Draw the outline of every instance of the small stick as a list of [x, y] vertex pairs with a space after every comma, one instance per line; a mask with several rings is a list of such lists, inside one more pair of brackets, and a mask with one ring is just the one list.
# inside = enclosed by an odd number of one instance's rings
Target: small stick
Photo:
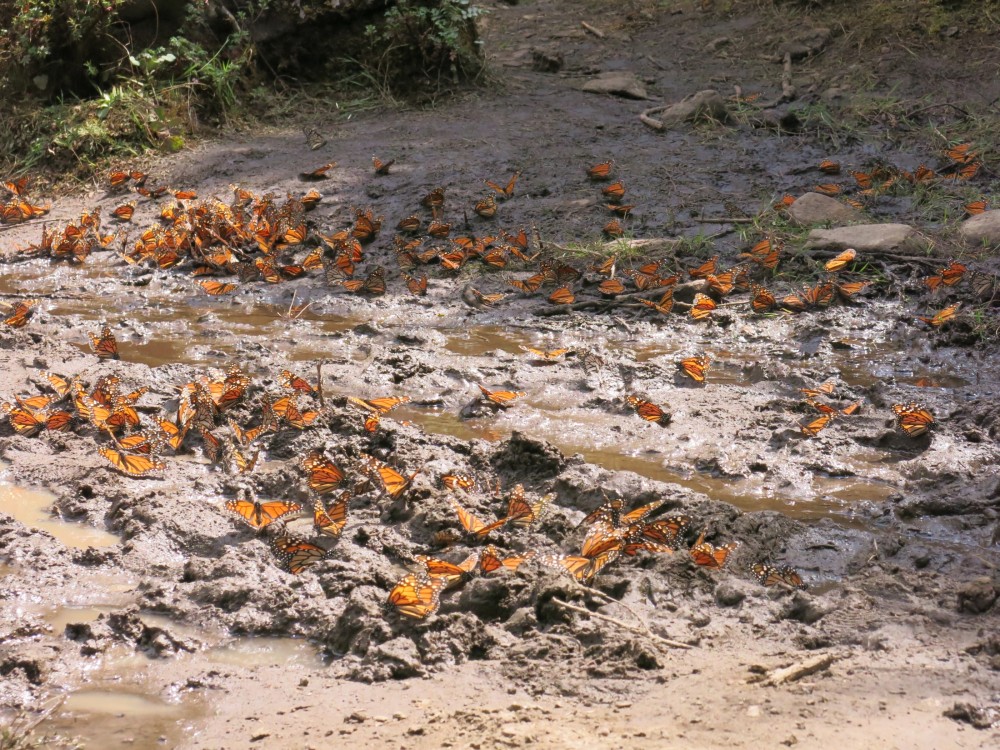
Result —
[[655, 119], [644, 112], [638, 116], [642, 123], [655, 130], [660, 131], [664, 130], [664, 125], [662, 121]]
[[791, 53], [785, 53], [783, 63], [782, 86], [782, 101], [790, 101], [794, 99], [796, 94], [796, 89], [792, 83], [791, 76], [792, 72], [791, 57]]
[[692, 649], [690, 645], [685, 643], [664, 638], [654, 633], [644, 626], [640, 627], [634, 626], [612, 617], [591, 611], [585, 608], [554, 598], [551, 601], [565, 608], [615, 625], [621, 628], [637, 634], [646, 636], [655, 642], [672, 648], [685, 649]]
[[321, 409], [325, 407], [323, 390], [322, 369], [325, 360], [319, 360], [317, 364], [317, 386], [316, 390]]
[[581, 21], [581, 25], [584, 29], [592, 34], [597, 37], [601, 39], [605, 38], [604, 32], [586, 22]]
[[721, 224], [725, 223], [736, 224], [749, 224], [753, 223], [757, 220], [752, 217], [719, 217], [715, 218], [698, 218], [692, 219], [695, 223], [714, 224]]
[[828, 668], [838, 657], [833, 654], [824, 654], [785, 668], [774, 671], [760, 682], [765, 686], [775, 686], [797, 680]]

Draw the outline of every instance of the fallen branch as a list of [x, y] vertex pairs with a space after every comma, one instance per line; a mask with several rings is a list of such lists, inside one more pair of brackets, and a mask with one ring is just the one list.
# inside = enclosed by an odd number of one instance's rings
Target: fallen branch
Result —
[[794, 99], [796, 95], [796, 90], [791, 78], [792, 74], [792, 65], [791, 54], [786, 52], [783, 61], [782, 86], [782, 94], [781, 101], [790, 101]]
[[787, 667], [771, 671], [767, 676], [755, 676], [747, 681], [751, 683], [759, 683], [764, 686], [775, 686], [795, 681], [815, 673], [829, 668], [838, 657], [833, 654], [824, 654]]
[[581, 26], [587, 31], [597, 37], [601, 39], [605, 38], [605, 33], [593, 26], [587, 23], [588, 22], [581, 21]]
[[553, 597], [550, 601], [569, 610], [595, 618], [609, 623], [626, 630], [649, 638], [655, 642], [671, 648], [686, 649], [692, 649], [691, 645], [685, 643], [664, 638], [654, 633], [645, 625], [635, 626], [613, 617], [594, 612], [582, 607], [569, 603]]
[[657, 131], [661, 131], [665, 128], [663, 122], [652, 117], [645, 112], [644, 112], [639, 115], [640, 122]]

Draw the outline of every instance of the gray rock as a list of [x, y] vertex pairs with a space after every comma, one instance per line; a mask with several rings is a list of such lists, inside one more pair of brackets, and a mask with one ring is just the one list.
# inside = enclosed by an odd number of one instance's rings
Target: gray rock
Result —
[[376, 660], [388, 666], [394, 679], [402, 679], [422, 675], [424, 671], [419, 653], [416, 646], [411, 639], [404, 637], [399, 637], [374, 647], [370, 653]]
[[979, 245], [987, 245], [994, 249], [1000, 248], [1000, 209], [983, 212], [968, 219], [959, 226], [959, 235], [967, 241]]
[[713, 89], [701, 91], [691, 95], [679, 102], [666, 108], [663, 112], [657, 115], [657, 119], [661, 122], [664, 128], [675, 127], [685, 122], [692, 122], [705, 119], [713, 119], [724, 122], [729, 120], [729, 112], [724, 99]]
[[863, 214], [857, 209], [828, 196], [813, 192], [809, 192], [797, 198], [787, 211], [793, 221], [800, 226], [822, 223], [844, 224], [849, 222], [862, 220]]
[[816, 28], [799, 33], [791, 39], [782, 44], [777, 51], [776, 58], [780, 60], [787, 53], [793, 61], [802, 59], [815, 54], [824, 48], [831, 38], [831, 30], [826, 28]]
[[986, 613], [998, 599], [998, 591], [989, 577], [979, 577], [959, 587], [957, 594], [957, 607], [959, 611], [974, 614]]
[[591, 93], [610, 94], [632, 99], [647, 99], [648, 97], [645, 86], [633, 73], [625, 71], [609, 71], [601, 74], [585, 83], [582, 90]]
[[915, 230], [908, 225], [888, 223], [886, 224], [868, 224], [822, 230], [818, 229], [811, 231], [807, 238], [806, 249], [821, 248], [837, 249], [856, 248], [859, 252], [877, 250], [886, 251], [905, 246], [915, 246], [919, 244]]
[[738, 605], [743, 602], [747, 595], [747, 586], [741, 581], [737, 582], [733, 581], [722, 581], [716, 588], [714, 595], [715, 600], [718, 605], [724, 607], [733, 607]]

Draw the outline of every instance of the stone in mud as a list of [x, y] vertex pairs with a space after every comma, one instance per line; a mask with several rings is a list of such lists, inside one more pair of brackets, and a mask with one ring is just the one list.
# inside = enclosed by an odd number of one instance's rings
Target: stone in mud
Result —
[[656, 116], [664, 128], [676, 127], [686, 122], [694, 122], [704, 120], [728, 121], [730, 116], [725, 100], [714, 90], [709, 89], [698, 92], [687, 97], [681, 101], [668, 107]]
[[552, 477], [560, 473], [566, 464], [566, 459], [557, 447], [543, 440], [533, 439], [518, 431], [514, 431], [509, 439], [502, 443], [492, 459], [493, 465], [498, 472], [506, 470], [523, 477], [527, 476], [536, 479]]
[[981, 614], [987, 612], [994, 604], [998, 597], [998, 590], [989, 577], [979, 577], [960, 587], [957, 592], [957, 605], [959, 611], [971, 614]]
[[828, 196], [813, 192], [809, 192], [799, 197], [795, 201], [788, 209], [788, 215], [799, 226], [824, 223], [844, 224], [849, 222], [860, 221], [864, 215], [857, 209]]
[[811, 231], [807, 238], [806, 249], [839, 249], [854, 248], [860, 252], [869, 251], [888, 251], [917, 244], [917, 234], [913, 227], [904, 224], [889, 223], [885, 224], [868, 224], [828, 229], [816, 229]]
[[533, 69], [540, 72], [553, 73], [558, 72], [564, 65], [564, 56], [558, 51], [552, 52], [540, 49], [534, 48], [531, 50], [532, 66]]
[[405, 637], [398, 637], [374, 647], [369, 653], [370, 657], [389, 667], [391, 675], [394, 679], [403, 679], [422, 675], [424, 672], [419, 651], [413, 641]]
[[739, 605], [746, 597], [749, 586], [741, 581], [723, 581], [716, 587], [714, 595], [715, 600], [718, 605], [724, 607], [733, 607]]
[[958, 230], [961, 237], [971, 243], [988, 246], [992, 249], [1000, 249], [1000, 209], [983, 212], [966, 220], [960, 225]]
[[815, 54], [824, 48], [831, 38], [831, 30], [821, 27], [800, 32], [780, 45], [774, 58], [775, 61], [781, 61], [787, 53], [793, 61], [800, 60]]
[[647, 99], [648, 96], [644, 85], [634, 74], [626, 71], [609, 71], [601, 74], [585, 83], [582, 90], [586, 92], [604, 94], [609, 94], [631, 99]]

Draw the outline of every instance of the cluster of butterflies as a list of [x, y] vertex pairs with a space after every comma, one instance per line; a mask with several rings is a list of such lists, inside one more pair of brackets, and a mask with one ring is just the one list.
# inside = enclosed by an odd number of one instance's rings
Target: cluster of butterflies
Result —
[[[846, 170], [853, 180], [852, 184], [845, 185], [834, 182], [826, 182], [813, 186], [812, 191], [832, 197], [844, 195], [847, 203], [858, 209], [867, 209], [881, 196], [904, 190], [910, 190], [915, 186], [968, 182], [984, 171], [980, 156], [973, 143], [961, 143], [944, 149], [941, 166], [936, 170], [921, 163], [913, 173], [888, 163], [878, 163], [868, 171]], [[977, 215], [989, 209], [989, 201], [981, 196], [963, 204], [962, 208], [967, 216]], [[825, 158], [814, 168], [825, 175], [836, 176], [842, 174], [842, 167], [838, 162]], [[785, 195], [774, 207], [779, 210], [787, 209], [795, 200], [795, 196]]]
[[[808, 437], [815, 437], [839, 417], [856, 415], [863, 403], [861, 399], [845, 405], [828, 403], [820, 399], [833, 397], [836, 387], [835, 381], [830, 380], [814, 388], [803, 388], [799, 391], [804, 395], [806, 404], [815, 409], [818, 415], [798, 424], [801, 433]], [[891, 410], [895, 418], [897, 428], [911, 438], [917, 438], [925, 434], [935, 422], [933, 414], [928, 408], [916, 403], [891, 405]]]
[[31, 178], [21, 177], [23, 178], [0, 181], [0, 188], [5, 192], [5, 202], [0, 203], [0, 224], [17, 224], [44, 216], [50, 212], [51, 206], [34, 205], [27, 200], [30, 190]]
[[[475, 575], [486, 575], [516, 569], [531, 559], [544, 566], [563, 570], [582, 583], [590, 584], [602, 570], [616, 561], [621, 555], [634, 556], [642, 552], [657, 554], [672, 554], [683, 546], [683, 533], [690, 523], [688, 516], [679, 515], [650, 520], [651, 516], [665, 503], [662, 499], [625, 513], [623, 500], [609, 499], [580, 523], [589, 526], [579, 554], [541, 553], [533, 551], [503, 557], [492, 543], [457, 562], [417, 555], [413, 566], [391, 589], [388, 601], [402, 616], [422, 620], [438, 610], [442, 593], [459, 586]], [[505, 516], [494, 521], [483, 521], [456, 501], [452, 501], [462, 528], [475, 541], [484, 541], [491, 533], [507, 527], [528, 528], [540, 521], [551, 499], [549, 495], [533, 503], [527, 500], [522, 485], [517, 485], [509, 495]], [[740, 546], [738, 542], [716, 546], [706, 541], [703, 531], [687, 552], [696, 565], [717, 569], [725, 566], [730, 554]], [[787, 566], [776, 566], [766, 562], [757, 562], [750, 566], [750, 574], [763, 586], [783, 585], [798, 588], [806, 587], [798, 572]], [[441, 480], [445, 488], [457, 492], [474, 490], [476, 482], [470, 475], [444, 475]], [[499, 486], [491, 493], [500, 500]]]

